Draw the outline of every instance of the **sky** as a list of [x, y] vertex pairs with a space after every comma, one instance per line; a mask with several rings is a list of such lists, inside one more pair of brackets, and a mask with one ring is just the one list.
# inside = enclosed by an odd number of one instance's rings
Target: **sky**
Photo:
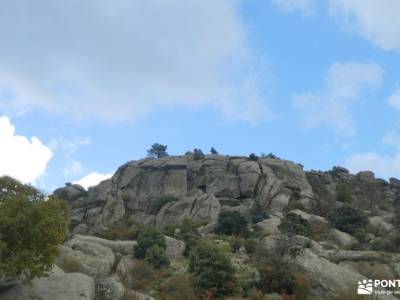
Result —
[[110, 177], [117, 168], [128, 161], [144, 158], [152, 143], [166, 144], [170, 155], [179, 155], [197, 147], [207, 153], [212, 146], [221, 154], [238, 155], [273, 153], [282, 158], [301, 163], [306, 170], [328, 170], [340, 164], [353, 172], [371, 170], [380, 178], [400, 177], [400, 17], [400, 0], [145, 0], [71, 0], [1, 1], [0, 9], [0, 175], [9, 175], [49, 192], [69, 182], [76, 182], [88, 187]]

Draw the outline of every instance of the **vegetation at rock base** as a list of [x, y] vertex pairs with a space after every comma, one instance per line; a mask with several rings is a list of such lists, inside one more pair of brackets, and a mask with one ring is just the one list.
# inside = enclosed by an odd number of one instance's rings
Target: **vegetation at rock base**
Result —
[[226, 211], [220, 213], [218, 219], [218, 223], [215, 232], [219, 234], [232, 235], [244, 235], [248, 233], [248, 221], [240, 212], [236, 211]]
[[170, 264], [165, 254], [166, 244], [164, 236], [159, 230], [153, 227], [145, 227], [139, 234], [137, 240], [137, 244], [134, 250], [135, 257], [139, 259], [144, 259], [151, 265], [157, 268]]
[[287, 234], [292, 235], [298, 235], [311, 236], [312, 232], [312, 230], [309, 222], [303, 218], [299, 215], [292, 213], [288, 213], [282, 220], [281, 224], [279, 225], [279, 229]]
[[366, 215], [359, 209], [347, 205], [347, 206], [338, 207], [331, 212], [328, 216], [328, 218], [332, 226], [342, 231], [346, 232], [350, 234], [354, 234], [358, 231], [366, 228], [368, 224], [368, 219]]
[[68, 211], [67, 206], [63, 201], [53, 198], [46, 199], [44, 195], [31, 186], [25, 185], [9, 177], [1, 177], [0, 183], [0, 273], [8, 277], [15, 278], [22, 276], [28, 279], [43, 275], [43, 273], [51, 268], [54, 259], [58, 252], [57, 245], [64, 241], [65, 235], [67, 229]]
[[166, 257], [165, 249], [157, 245], [155, 245], [151, 247], [146, 251], [145, 261], [152, 266], [156, 268], [161, 268], [161, 267], [169, 265], [169, 260], [167, 256]]
[[227, 253], [220, 247], [208, 241], [203, 241], [192, 251], [189, 260], [189, 270], [193, 275], [193, 283], [197, 293], [205, 295], [203, 294], [211, 293], [212, 296], [219, 297], [234, 294], [236, 285], [235, 273], [235, 269], [231, 262]]
[[345, 203], [351, 203], [352, 201], [352, 196], [351, 189], [349, 183], [345, 182], [346, 181], [343, 181], [339, 182], [336, 188], [336, 193], [337, 201], [339, 201]]
[[169, 156], [168, 152], [167, 151], [167, 145], [163, 145], [158, 143], [156, 143], [151, 146], [151, 147], [147, 152], [148, 156], [151, 157], [160, 158], [164, 157]]
[[259, 201], [255, 201], [250, 211], [250, 222], [254, 224], [262, 221], [269, 218], [269, 216], [264, 207], [263, 208]]

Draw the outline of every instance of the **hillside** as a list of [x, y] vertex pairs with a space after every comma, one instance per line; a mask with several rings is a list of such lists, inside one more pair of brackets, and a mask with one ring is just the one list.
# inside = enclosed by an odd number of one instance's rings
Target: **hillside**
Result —
[[[190, 154], [156, 159], [151, 158], [130, 162], [120, 167], [112, 177], [87, 191], [78, 185], [66, 185], [53, 193], [68, 202], [70, 209], [70, 237], [61, 247], [54, 273], [48, 278], [35, 279], [33, 287], [18, 286], [0, 296], [0, 299], [26, 299], [33, 294], [46, 295], [47, 290], [67, 280], [76, 287], [64, 287], [60, 293], [68, 293], [68, 289], [75, 289], [85, 296], [58, 299], [209, 299], [215, 296], [226, 298], [234, 295], [240, 299], [356, 299], [357, 282], [364, 279], [397, 279], [400, 275], [400, 238], [398, 231], [400, 224], [399, 202], [400, 196], [400, 181], [396, 179], [384, 180], [375, 178], [372, 172], [349, 173], [345, 168], [335, 167], [329, 171], [304, 171], [301, 165], [274, 157], [254, 158], [213, 155], [198, 158]], [[192, 265], [193, 253], [205, 240], [223, 248], [235, 271], [230, 292], [212, 288], [199, 293], [186, 278], [197, 277]], [[156, 270], [150, 269], [135, 253], [139, 233], [151, 226], [164, 233], [166, 255], [171, 265]], [[397, 299], [390, 294], [381, 299]]]

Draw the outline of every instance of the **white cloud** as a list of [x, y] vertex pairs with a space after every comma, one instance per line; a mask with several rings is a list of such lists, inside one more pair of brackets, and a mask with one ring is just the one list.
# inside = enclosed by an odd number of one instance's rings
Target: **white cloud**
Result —
[[400, 178], [400, 136], [397, 132], [393, 131], [388, 131], [384, 136], [382, 140], [383, 145], [393, 146], [395, 150], [394, 154], [380, 154], [372, 151], [361, 153], [357, 153], [352, 155], [346, 160], [345, 165], [350, 171], [355, 173], [361, 171], [372, 171], [379, 177], [387, 179], [391, 177], [395, 177]]
[[400, 110], [400, 88], [397, 88], [391, 96], [390, 96], [388, 100], [388, 104], [392, 107], [398, 110]]
[[[62, 1], [44, 0], [35, 2], [23, 0], [1, 2], [0, 7], [0, 94], [8, 95], [4, 102], [18, 111], [39, 108], [53, 112], [72, 115], [79, 118], [94, 117], [101, 120], [116, 121], [138, 118], [153, 110], [170, 104], [192, 106], [207, 105], [218, 108], [225, 117], [252, 121], [259, 117], [265, 106], [257, 91], [247, 100], [248, 91], [242, 83], [253, 79], [254, 69], [258, 67], [248, 46], [245, 28], [240, 18], [236, 1], [222, 0], [184, 1], [173, 0], [167, 1], [156, 0], [136, 1], [87, 0], [83, 2], [79, 0]], [[258, 106], [260, 110], [246, 109], [241, 116], [230, 113], [240, 101], [244, 107]], [[227, 96], [226, 90], [236, 90], [232, 99], [230, 92]], [[238, 70], [233, 76], [226, 75]]]
[[53, 155], [52, 151], [46, 146], [36, 137], [29, 138], [15, 134], [15, 128], [11, 123], [8, 117], [4, 116], [0, 118], [0, 176], [8, 175], [18, 179], [25, 183], [32, 183], [43, 174], [49, 162]]
[[317, 0], [273, 0], [273, 3], [280, 9], [287, 12], [294, 12], [298, 11], [302, 13], [304, 15], [310, 15], [314, 13], [315, 12], [315, 8], [317, 4]]
[[310, 92], [293, 96], [293, 108], [299, 112], [304, 122], [305, 128], [312, 128], [324, 124], [331, 126], [335, 129], [338, 134], [349, 136], [353, 135], [357, 131], [351, 109], [358, 100], [366, 88], [378, 88], [381, 84], [383, 75], [383, 71], [379, 65], [372, 63], [335, 63], [329, 69], [325, 79], [325, 87], [319, 92]]
[[84, 169], [80, 162], [76, 160], [71, 160], [67, 162], [64, 169], [64, 175], [67, 176], [75, 176], [81, 174], [84, 170]]
[[336, 16], [343, 24], [345, 28], [353, 31], [359, 34], [381, 48], [388, 50], [400, 50], [400, 19], [398, 15], [400, 8], [400, 1], [396, 0], [329, 0], [331, 15]]
[[96, 172], [92, 172], [80, 179], [73, 182], [73, 183], [78, 184], [82, 186], [86, 189], [87, 189], [100, 183], [101, 181], [106, 180], [112, 177], [113, 173], [103, 174]]
[[363, 153], [353, 154], [345, 163], [346, 167], [352, 172], [356, 173], [360, 171], [372, 171], [379, 177], [387, 179], [391, 177], [400, 177], [400, 152], [392, 156], [388, 155], [380, 155], [376, 153], [372, 152]]

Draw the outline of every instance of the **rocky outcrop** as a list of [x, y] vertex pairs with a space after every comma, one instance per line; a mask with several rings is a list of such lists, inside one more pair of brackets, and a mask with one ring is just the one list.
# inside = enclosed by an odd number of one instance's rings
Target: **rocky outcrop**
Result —
[[[206, 224], [214, 221], [222, 209], [234, 209], [246, 213], [256, 201], [260, 203], [263, 209], [272, 213], [277, 212], [282, 212], [290, 205], [301, 205], [310, 210], [314, 206], [313, 192], [305, 173], [300, 165], [287, 161], [274, 158], [263, 158], [256, 161], [243, 157], [233, 157], [217, 155], [207, 155], [201, 159], [196, 159], [192, 156], [167, 157], [159, 159], [147, 159], [130, 162], [120, 167], [111, 179], [102, 182], [86, 192], [76, 185], [70, 185], [60, 189], [55, 192], [58, 196], [67, 200], [71, 206], [71, 223], [72, 227], [80, 226], [73, 232], [80, 233], [92, 233], [99, 232], [116, 225], [128, 219], [140, 224], [154, 224], [158, 226], [163, 226], [177, 223], [187, 218], [199, 223]], [[171, 197], [177, 200], [165, 204], [160, 211], [154, 211], [154, 205], [163, 197]]]
[[35, 279], [30, 283], [26, 284], [21, 283], [14, 286], [5, 293], [0, 296], [1, 300], [30, 300], [34, 299], [49, 300], [93, 300], [95, 296], [95, 283], [94, 279], [84, 274], [78, 273], [69, 273], [67, 274], [58, 274]]

